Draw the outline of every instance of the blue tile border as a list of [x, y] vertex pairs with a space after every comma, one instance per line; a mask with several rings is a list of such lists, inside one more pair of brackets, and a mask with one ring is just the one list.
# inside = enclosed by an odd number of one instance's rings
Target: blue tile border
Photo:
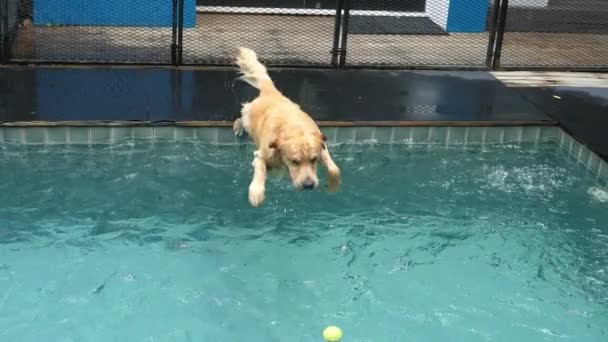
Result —
[[586, 169], [594, 175], [600, 180], [608, 183], [608, 163], [603, 160], [586, 146], [578, 141], [567, 133], [562, 130], [560, 130], [558, 139], [560, 150], [569, 158]]
[[47, 130], [47, 143], [50, 144], [64, 144], [69, 142], [68, 139], [68, 132], [69, 128], [67, 127], [48, 127]]
[[133, 138], [142, 140], [151, 139], [154, 137], [153, 128], [154, 127], [133, 127]]
[[177, 127], [173, 126], [156, 126], [158, 127], [153, 127], [153, 136], [155, 139], [166, 140], [176, 140], [176, 133]]
[[467, 140], [468, 136], [468, 127], [449, 127], [447, 128], [446, 137], [446, 145], [463, 143]]
[[6, 127], [2, 129], [2, 132], [3, 142], [25, 143], [26, 143], [24, 133], [24, 129], [20, 127]]
[[403, 142], [412, 143], [413, 141], [413, 133], [414, 127], [394, 127], [393, 130], [393, 137], [391, 141], [388, 142], [393, 143], [398, 143]]
[[[328, 144], [352, 143], [423, 144], [431, 144], [448, 146], [457, 144], [468, 145], [533, 143], [543, 141], [554, 141], [565, 154], [608, 183], [608, 166], [605, 161], [557, 126], [449, 126], [389, 126], [375, 127], [371, 126], [343, 127], [321, 127], [328, 140]], [[235, 138], [230, 127], [166, 126], [33, 126], [29, 127], [15, 126], [0, 126], [0, 142], [15, 143], [32, 145], [51, 144], [105, 144], [133, 140], [153, 141], [158, 140], [174, 141], [194, 140], [212, 144], [236, 144], [251, 143], [248, 138]]]
[[[330, 144], [352, 142], [403, 143], [453, 144], [458, 143], [496, 143], [529, 142], [562, 139], [561, 130], [555, 126], [522, 127], [446, 126], [386, 126], [378, 127], [368, 126], [346, 127], [321, 127]], [[89, 144], [109, 143], [135, 139], [140, 140], [176, 140], [194, 139], [210, 143], [231, 144], [242, 143], [243, 140], [235, 138], [230, 128], [226, 127], [166, 126], [136, 126], [132, 127], [118, 126], [0, 126], [0, 141], [30, 144], [51, 144], [56, 143]], [[565, 143], [560, 140], [560, 144]]]
[[90, 144], [90, 131], [89, 127], [67, 127], [67, 134], [66, 141], [71, 144]]

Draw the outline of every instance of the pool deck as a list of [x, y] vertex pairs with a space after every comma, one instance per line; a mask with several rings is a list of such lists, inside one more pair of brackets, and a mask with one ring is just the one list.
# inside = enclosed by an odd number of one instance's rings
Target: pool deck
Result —
[[[559, 125], [603, 158], [608, 160], [608, 140], [604, 134], [608, 129], [608, 74], [574, 73], [494, 73], [478, 71], [403, 71], [274, 69], [271, 75], [280, 89], [324, 125]], [[0, 120], [4, 125], [47, 124], [134, 124], [228, 125], [238, 116], [240, 103], [252, 98], [256, 91], [242, 82], [235, 82], [236, 74], [234, 69], [139, 67], [11, 67], [0, 68]]]

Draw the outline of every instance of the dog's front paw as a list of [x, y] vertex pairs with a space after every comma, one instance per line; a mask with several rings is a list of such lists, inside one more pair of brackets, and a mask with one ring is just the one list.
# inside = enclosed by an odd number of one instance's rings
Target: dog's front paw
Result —
[[336, 192], [338, 189], [340, 185], [341, 181], [341, 177], [339, 168], [334, 168], [336, 169], [332, 169], [328, 170], [328, 181], [327, 190], [330, 192]]
[[254, 207], [256, 207], [260, 206], [263, 202], [265, 198], [265, 187], [262, 185], [255, 184], [251, 184], [249, 188], [249, 200], [250, 204]]
[[235, 120], [233, 126], [233, 131], [235, 136], [242, 136], [244, 132], [244, 127], [242, 122], [242, 118], [239, 118]]

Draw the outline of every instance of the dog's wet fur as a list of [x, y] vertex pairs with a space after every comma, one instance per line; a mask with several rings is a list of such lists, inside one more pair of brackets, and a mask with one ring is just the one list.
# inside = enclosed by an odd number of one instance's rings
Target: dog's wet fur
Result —
[[234, 122], [233, 128], [236, 135], [241, 135], [246, 131], [256, 144], [253, 163], [254, 173], [252, 181], [249, 187], [249, 201], [252, 206], [256, 207], [262, 204], [265, 198], [265, 183], [268, 169], [286, 168], [295, 188], [299, 190], [311, 190], [318, 187], [317, 165], [320, 161], [326, 168], [328, 173], [328, 191], [336, 191], [340, 184], [340, 170], [332, 159], [325, 143], [326, 139], [312, 118], [297, 105], [282, 94], [275, 86], [268, 74], [265, 66], [260, 63], [255, 52], [246, 48], [240, 48], [236, 61], [242, 75], [240, 79], [259, 89], [259, 95], [251, 102], [242, 104], [241, 117]]

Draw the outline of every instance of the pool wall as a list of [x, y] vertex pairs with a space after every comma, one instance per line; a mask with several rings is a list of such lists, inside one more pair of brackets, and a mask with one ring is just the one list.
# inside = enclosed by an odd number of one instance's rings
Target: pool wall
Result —
[[[350, 142], [374, 141], [380, 143], [429, 143], [438, 144], [463, 143], [499, 143], [534, 142], [542, 140], [558, 139], [561, 131], [557, 126], [508, 126], [504, 127], [494, 126], [416, 126], [388, 127], [360, 126], [352, 127], [321, 126], [330, 144]], [[236, 138], [229, 126], [214, 127], [208, 126], [198, 127], [169, 125], [163, 126], [53, 126], [46, 127], [28, 126], [7, 126], [0, 126], [0, 142], [13, 142], [25, 144], [101, 144], [117, 142], [134, 139], [150, 140], [163, 139], [174, 140], [195, 139], [214, 144], [237, 144], [249, 140]]]
[[[604, 182], [608, 182], [608, 164], [600, 157], [557, 126], [404, 126], [386, 126], [382, 127], [370, 126], [332, 126], [322, 125], [321, 129], [327, 135], [329, 144], [352, 143], [377, 143], [426, 144], [450, 146], [457, 145], [468, 145], [534, 143], [554, 141], [571, 161], [581, 165]], [[217, 126], [171, 125], [160, 126], [138, 125], [127, 126], [107, 125], [60, 125], [42, 126], [33, 124], [5, 124], [0, 126], [0, 143], [14, 143], [28, 145], [63, 144], [88, 145], [118, 143], [137, 140], [146, 141], [198, 141], [211, 144], [231, 144], [235, 145], [249, 143], [250, 139], [234, 137], [231, 129], [226, 123]]]

